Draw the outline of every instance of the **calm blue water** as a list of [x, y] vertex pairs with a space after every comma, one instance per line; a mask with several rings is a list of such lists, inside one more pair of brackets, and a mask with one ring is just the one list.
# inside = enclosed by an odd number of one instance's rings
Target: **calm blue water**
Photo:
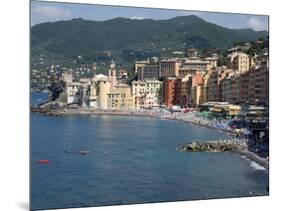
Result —
[[[177, 151], [176, 147], [196, 139], [205, 139], [228, 138], [224, 133], [209, 129], [173, 121], [145, 118], [114, 116], [78, 116], [50, 117], [31, 113], [31, 209], [42, 209], [125, 204], [202, 199], [228, 197], [238, 197], [256, 195], [267, 195], [266, 188], [268, 184], [268, 172], [255, 167], [252, 162], [243, 158], [237, 154], [231, 153], [186, 153]], [[89, 154], [83, 155], [72, 153], [66, 153], [65, 150], [76, 152], [80, 150], [91, 150]], [[47, 159], [51, 162], [44, 166], [35, 162], [40, 159]], [[32, 102], [36, 102], [36, 97], [44, 98], [40, 94], [33, 97]]]

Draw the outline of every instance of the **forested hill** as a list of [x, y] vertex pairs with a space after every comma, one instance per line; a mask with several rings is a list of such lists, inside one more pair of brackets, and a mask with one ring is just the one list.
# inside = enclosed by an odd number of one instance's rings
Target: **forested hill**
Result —
[[113, 57], [119, 59], [119, 63], [124, 63], [132, 61], [136, 59], [157, 55], [161, 55], [176, 50], [182, 50], [188, 47], [193, 47], [201, 49], [210, 48], [226, 48], [230, 46], [235, 42], [248, 41], [256, 40], [258, 38], [267, 36], [267, 31], [255, 31], [251, 29], [229, 29], [205, 21], [197, 16], [192, 15], [190, 16], [181, 16], [166, 20], [141, 19], [143, 20], [120, 18], [116, 18], [104, 21], [90, 21], [79, 18], [66, 21], [51, 22], [38, 24], [31, 28], [31, 48], [32, 58], [36, 58], [42, 53], [54, 60], [73, 59], [80, 55], [90, 62], [95, 61], [109, 60]]

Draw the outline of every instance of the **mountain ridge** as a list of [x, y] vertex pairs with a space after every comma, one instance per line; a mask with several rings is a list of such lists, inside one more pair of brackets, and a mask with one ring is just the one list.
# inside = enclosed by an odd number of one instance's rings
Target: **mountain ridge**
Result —
[[[179, 16], [169, 19], [160, 20], [148, 19], [134, 19], [119, 17], [103, 21], [99, 21], [85, 20], [81, 18], [53, 22], [49, 22], [37, 24], [31, 27], [31, 53], [34, 58], [38, 58], [39, 54], [43, 53], [50, 57], [54, 56], [53, 61], [64, 59], [72, 59], [80, 55], [88, 58], [88, 62], [103, 61], [109, 60], [113, 57], [118, 59], [120, 63], [127, 63], [154, 55], [159, 56], [165, 55], [174, 50], [183, 50], [189, 47], [194, 47], [200, 49], [212, 48], [225, 49], [237, 42], [246, 42], [255, 40], [260, 37], [265, 37], [269, 33], [265, 31], [256, 31], [252, 29], [230, 29], [206, 21], [194, 15], [188, 16]], [[110, 51], [110, 55], [105, 54], [104, 51]]]

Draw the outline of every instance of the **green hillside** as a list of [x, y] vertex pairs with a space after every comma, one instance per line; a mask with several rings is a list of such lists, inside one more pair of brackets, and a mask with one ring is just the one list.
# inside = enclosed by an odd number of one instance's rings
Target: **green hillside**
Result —
[[125, 66], [137, 59], [144, 59], [150, 56], [164, 56], [175, 50], [183, 50], [188, 47], [193, 47], [201, 49], [210, 48], [216, 48], [223, 49], [231, 46], [234, 42], [249, 41], [266, 36], [268, 33], [264, 31], [256, 31], [249, 29], [229, 29], [205, 21], [195, 16], [182, 16], [166, 20], [157, 20], [147, 19], [139, 20], [123, 18], [117, 18], [105, 21], [92, 21], [80, 19], [75, 19], [67, 21], [61, 21], [49, 23], [44, 23], [36, 25], [31, 28], [31, 49], [32, 59], [37, 59], [43, 53], [49, 63], [63, 63], [73, 61], [80, 55], [83, 57], [83, 62], [89, 63], [96, 62], [108, 61], [114, 58], [119, 65]]

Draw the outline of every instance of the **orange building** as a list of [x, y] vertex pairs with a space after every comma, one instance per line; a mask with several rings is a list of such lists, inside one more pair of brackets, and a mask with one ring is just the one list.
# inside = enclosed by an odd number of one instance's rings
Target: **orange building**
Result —
[[166, 79], [165, 77], [164, 84], [164, 104], [168, 107], [170, 107], [174, 105], [175, 97], [176, 80], [176, 78], [172, 77], [167, 77]]

